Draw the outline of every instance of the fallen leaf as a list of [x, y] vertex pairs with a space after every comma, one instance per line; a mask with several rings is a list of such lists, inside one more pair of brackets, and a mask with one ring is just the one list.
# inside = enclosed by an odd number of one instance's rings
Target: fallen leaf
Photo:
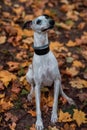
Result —
[[10, 130], [17, 130], [15, 129], [16, 127], [16, 123], [14, 122], [11, 123], [13, 124], [9, 124], [9, 126]]
[[72, 63], [74, 59], [72, 58], [74, 57], [66, 57], [66, 62], [68, 63]]
[[86, 100], [87, 98], [87, 93], [81, 93], [79, 94], [75, 95], [78, 97], [79, 97], [80, 101], [82, 102]]
[[50, 48], [52, 51], [56, 49], [56, 50], [62, 47], [64, 45], [56, 41], [55, 42], [51, 42], [50, 44]]
[[64, 70], [62, 70], [62, 73], [68, 75], [72, 77], [76, 76], [79, 72], [75, 67], [68, 68], [68, 67]]
[[78, 29], [82, 30], [85, 26], [87, 24], [85, 22], [81, 22], [78, 26]]
[[24, 7], [22, 6], [20, 6], [16, 4], [15, 6], [14, 4], [15, 8], [14, 6], [13, 10], [17, 15], [21, 15], [23, 13], [24, 9]]
[[72, 120], [71, 115], [67, 112], [63, 112], [61, 109], [59, 112], [59, 117], [58, 121], [61, 122], [71, 122]]
[[30, 110], [27, 112], [32, 115], [34, 117], [36, 117], [36, 111]]
[[87, 81], [79, 78], [77, 76], [77, 78], [70, 81], [69, 83], [70, 83], [72, 87], [80, 89], [85, 88], [87, 88]]
[[52, 107], [53, 105], [53, 100], [54, 100], [52, 96], [49, 96], [47, 100], [47, 105], [48, 107]]
[[69, 125], [67, 122], [65, 125], [64, 123], [64, 128], [60, 129], [63, 130], [75, 130], [76, 129], [76, 125], [74, 124]]
[[16, 62], [11, 61], [7, 62], [8, 67], [9, 65], [9, 71], [14, 71], [19, 69], [19, 67], [20, 63]]
[[53, 127], [49, 126], [49, 130], [60, 130], [55, 126]]
[[4, 84], [5, 86], [9, 86], [8, 85], [11, 80], [15, 80], [17, 78], [16, 75], [13, 74], [6, 70], [2, 70], [1, 72], [0, 70], [0, 79]]
[[66, 30], [70, 30], [72, 27], [72, 25], [68, 25], [64, 23], [60, 22], [61, 23], [56, 23], [56, 26], [59, 27], [60, 27]]
[[71, 47], [73, 47], [77, 45], [77, 43], [70, 40], [69, 40], [67, 44], [66, 45], [66, 46]]
[[0, 36], [0, 44], [4, 44], [6, 41], [6, 36]]
[[80, 68], [84, 68], [85, 66], [81, 61], [75, 60], [74, 60], [72, 65], [75, 67]]
[[86, 114], [80, 110], [74, 109], [73, 120], [75, 120], [77, 123], [79, 127], [82, 123], [87, 123], [87, 121]]
[[79, 17], [78, 18], [79, 14], [77, 11], [70, 10], [72, 11], [68, 11], [66, 15], [67, 17], [67, 19], [71, 19], [75, 21], [77, 21]]
[[0, 90], [4, 90], [4, 86], [2, 82], [0, 80]]
[[1, 94], [0, 95], [0, 99], [5, 97], [5, 93]]
[[34, 123], [31, 128], [30, 126], [30, 130], [36, 130]]
[[0, 112], [5, 112], [3, 111], [8, 110], [12, 107], [13, 107], [13, 104], [9, 101], [5, 101], [5, 99], [1, 99], [0, 102]]
[[15, 122], [19, 119], [18, 118], [17, 116], [12, 114], [13, 113], [8, 112], [6, 113], [5, 114], [5, 120], [7, 121], [12, 120], [10, 121]]
[[60, 98], [59, 100], [63, 103], [63, 105], [67, 103], [67, 100], [65, 98], [61, 97]]

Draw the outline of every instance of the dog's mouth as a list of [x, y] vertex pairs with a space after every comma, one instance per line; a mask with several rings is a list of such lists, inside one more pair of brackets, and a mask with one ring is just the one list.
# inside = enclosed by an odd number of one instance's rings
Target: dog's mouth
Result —
[[48, 28], [42, 29], [42, 32], [46, 31], [53, 28], [54, 26], [55, 25], [50, 25]]

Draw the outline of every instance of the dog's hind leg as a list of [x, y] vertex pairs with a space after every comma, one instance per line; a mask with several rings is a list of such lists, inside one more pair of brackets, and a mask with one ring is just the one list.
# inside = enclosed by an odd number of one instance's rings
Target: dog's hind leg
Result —
[[51, 121], [53, 123], [57, 122], [57, 114], [58, 100], [59, 92], [60, 80], [58, 79], [54, 81], [54, 101], [52, 110]]
[[59, 89], [60, 87], [60, 93], [62, 96], [63, 97], [67, 100], [70, 105], [75, 105], [75, 103], [72, 98], [68, 97], [64, 92], [62, 88], [61, 83]]
[[33, 78], [32, 65], [30, 65], [27, 73], [26, 76], [27, 81], [31, 84], [31, 88], [30, 92], [27, 97], [29, 101], [33, 101], [32, 100], [34, 89], [34, 85]]

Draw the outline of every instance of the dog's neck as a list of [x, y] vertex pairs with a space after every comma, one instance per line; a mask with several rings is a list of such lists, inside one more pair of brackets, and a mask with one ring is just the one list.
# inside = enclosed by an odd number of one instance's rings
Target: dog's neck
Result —
[[37, 47], [43, 46], [48, 44], [48, 36], [47, 32], [37, 33], [39, 32], [34, 32], [34, 46]]

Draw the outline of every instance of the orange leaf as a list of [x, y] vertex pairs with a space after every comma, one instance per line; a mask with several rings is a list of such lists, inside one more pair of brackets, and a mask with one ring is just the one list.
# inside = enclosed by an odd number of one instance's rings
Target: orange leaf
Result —
[[36, 117], [36, 111], [30, 110], [27, 112], [32, 115], [34, 117]]
[[73, 47], [77, 45], [76, 42], [74, 42], [70, 40], [69, 40], [67, 44], [65, 44], [69, 47]]
[[3, 99], [1, 99], [0, 102], [0, 112], [5, 112], [3, 111], [8, 110], [12, 107], [13, 107], [13, 105], [10, 101], [6, 101]]

